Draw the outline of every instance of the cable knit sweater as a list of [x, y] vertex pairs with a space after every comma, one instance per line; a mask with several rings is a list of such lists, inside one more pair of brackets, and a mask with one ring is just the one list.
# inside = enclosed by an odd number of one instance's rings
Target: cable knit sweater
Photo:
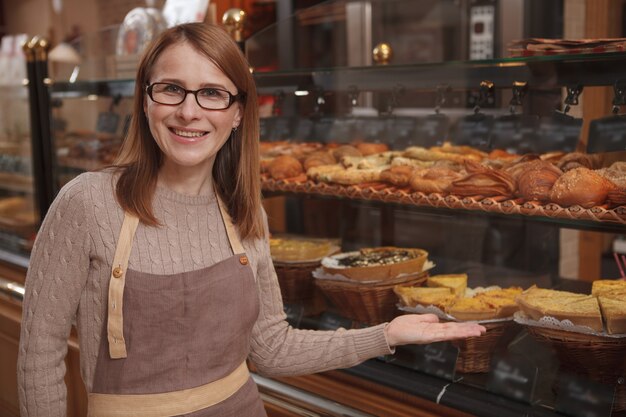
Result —
[[[91, 391], [101, 334], [106, 323], [106, 303], [111, 266], [124, 213], [114, 199], [114, 175], [109, 171], [82, 174], [63, 187], [44, 220], [31, 255], [30, 267], [27, 274], [18, 365], [18, 382], [22, 416], [64, 416], [66, 412], [65, 364], [63, 359], [67, 352], [67, 340], [74, 320], [77, 327], [81, 352], [81, 374], [87, 390]], [[292, 329], [286, 321], [276, 275], [271, 260], [267, 238], [242, 242], [254, 271], [260, 299], [260, 312], [253, 329], [249, 356], [262, 374], [270, 376], [305, 374], [352, 366], [372, 357], [392, 352], [384, 336], [383, 325], [358, 330], [314, 331]], [[148, 273], [164, 275], [191, 271], [210, 266], [232, 255], [223, 222], [214, 196], [186, 196], [157, 186], [153, 204], [154, 213], [164, 226], [150, 227], [140, 224], [137, 230], [129, 262], [129, 269]]]

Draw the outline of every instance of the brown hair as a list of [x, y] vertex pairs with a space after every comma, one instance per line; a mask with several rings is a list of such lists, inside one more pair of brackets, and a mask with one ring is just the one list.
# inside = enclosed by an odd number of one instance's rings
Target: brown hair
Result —
[[140, 221], [148, 225], [160, 225], [152, 210], [152, 200], [156, 187], [158, 172], [163, 160], [161, 151], [152, 136], [144, 110], [144, 100], [148, 99], [145, 89], [150, 79], [153, 68], [161, 53], [171, 46], [186, 42], [209, 59], [229, 77], [243, 97], [239, 101], [243, 114], [240, 124], [217, 154], [213, 169], [215, 188], [225, 205], [242, 238], [263, 236], [263, 227], [261, 212], [261, 197], [259, 173], [259, 135], [258, 112], [256, 88], [247, 61], [236, 44], [221, 27], [200, 23], [191, 23], [176, 26], [165, 31], [149, 46], [140, 63], [136, 78], [133, 115], [129, 130], [115, 163], [121, 171], [116, 187], [116, 198], [123, 209], [139, 217]]

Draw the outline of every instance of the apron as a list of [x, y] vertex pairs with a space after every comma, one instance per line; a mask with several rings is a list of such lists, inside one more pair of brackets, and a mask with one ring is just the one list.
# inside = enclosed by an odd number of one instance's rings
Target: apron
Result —
[[159, 417], [183, 415], [193, 417], [257, 417], [266, 416], [256, 385], [250, 376], [245, 361], [249, 350], [251, 331], [259, 312], [259, 303], [253, 272], [229, 215], [218, 197], [218, 204], [234, 255], [214, 265], [199, 270], [169, 275], [155, 275], [127, 269], [133, 239], [138, 222], [136, 217], [126, 213], [117, 244], [110, 280], [106, 337], [102, 337], [96, 366], [92, 391], [88, 396], [88, 417]]

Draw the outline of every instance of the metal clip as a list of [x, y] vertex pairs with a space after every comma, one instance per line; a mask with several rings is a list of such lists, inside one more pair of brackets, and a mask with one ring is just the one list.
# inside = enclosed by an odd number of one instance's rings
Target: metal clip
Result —
[[513, 114], [515, 113], [515, 108], [522, 105], [522, 100], [526, 93], [528, 89], [528, 82], [523, 82], [516, 81], [513, 83], [512, 92], [513, 96], [510, 101], [509, 106], [510, 104], [510, 113]]
[[572, 105], [579, 105], [579, 96], [583, 90], [583, 85], [579, 83], [573, 86], [566, 86], [567, 95], [564, 101], [565, 106], [563, 112], [565, 114], [567, 114], [571, 108]]
[[477, 102], [474, 108], [474, 113], [479, 113], [481, 107], [486, 104], [495, 100], [495, 87], [493, 82], [485, 80], [480, 83], [479, 93], [479, 97]]
[[436, 87], [436, 96], [435, 113], [439, 115], [441, 108], [447, 101], [447, 97], [448, 93], [452, 91], [451, 86], [446, 84], [441, 84]]
[[613, 104], [612, 111], [613, 114], [618, 114], [621, 105], [626, 105], [626, 79], [617, 79], [614, 84], [614, 98], [612, 104]]

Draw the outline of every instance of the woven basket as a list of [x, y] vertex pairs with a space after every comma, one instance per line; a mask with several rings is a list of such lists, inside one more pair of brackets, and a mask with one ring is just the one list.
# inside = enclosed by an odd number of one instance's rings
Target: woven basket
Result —
[[370, 283], [365, 283], [357, 281], [343, 281], [323, 279], [316, 279], [315, 283], [333, 304], [341, 315], [355, 321], [371, 325], [379, 324], [393, 319], [399, 312], [396, 306], [398, 299], [393, 290], [394, 286], [399, 284], [414, 285], [421, 285], [429, 275], [426, 271], [421, 274]]
[[296, 304], [301, 305], [304, 309], [304, 314], [308, 316], [313, 316], [322, 313], [326, 308], [326, 303], [323, 295], [319, 289], [315, 286], [312, 271], [319, 267], [320, 262], [296, 263], [286, 263], [274, 262], [274, 266], [276, 271], [280, 287], [283, 302], [287, 304]]
[[561, 369], [570, 373], [586, 377], [600, 383], [616, 387], [615, 397], [613, 407], [614, 412], [626, 410], [626, 365], [626, 338], [612, 338], [548, 328], [533, 326], [526, 326], [528, 332], [537, 339], [551, 345], [554, 349], [559, 359]]
[[503, 334], [514, 322], [510, 321], [505, 321], [489, 323], [484, 323], [483, 326], [487, 329], [486, 333], [481, 336], [452, 341], [451, 343], [459, 349], [459, 354], [456, 365], [456, 371], [462, 373], [484, 373], [489, 372], [492, 355], [499, 340]]

